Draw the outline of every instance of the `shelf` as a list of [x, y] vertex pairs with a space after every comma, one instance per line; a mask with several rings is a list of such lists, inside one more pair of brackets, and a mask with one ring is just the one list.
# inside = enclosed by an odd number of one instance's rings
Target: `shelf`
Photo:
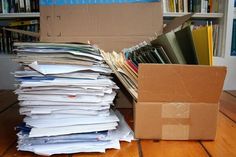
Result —
[[[207, 19], [212, 18], [210, 19], [215, 18], [221, 18], [223, 17], [223, 13], [196, 13], [191, 17], [194, 18], [198, 18], [205, 19], [203, 18]], [[169, 12], [165, 12], [167, 13], [163, 13], [163, 17], [168, 18], [178, 17], [189, 14], [190, 13], [179, 13]]]
[[6, 13], [2, 14], [1, 12], [0, 17], [0, 19], [17, 18], [29, 18], [40, 17], [40, 13], [38, 12], [34, 12], [36, 13]]
[[[0, 14], [0, 19], [15, 18], [27, 18], [36, 17], [40, 17], [40, 13], [36, 12], [38, 13], [12, 13]], [[221, 18], [223, 17], [223, 13], [195, 13], [193, 16], [193, 18]], [[163, 16], [168, 18], [177, 17], [179, 17], [187, 14], [189, 13], [181, 13], [165, 12], [167, 13], [163, 13]], [[234, 11], [234, 17], [236, 17], [236, 8]]]

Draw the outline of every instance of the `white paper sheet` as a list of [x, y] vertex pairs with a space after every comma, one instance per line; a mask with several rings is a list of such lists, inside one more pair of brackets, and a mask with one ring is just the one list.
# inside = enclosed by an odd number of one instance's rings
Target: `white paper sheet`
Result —
[[104, 102], [106, 101], [100, 102], [91, 102], [93, 103], [89, 102], [65, 102], [55, 101], [57, 100], [53, 101], [46, 101], [30, 100], [26, 100], [24, 101], [20, 101], [19, 104], [21, 106], [71, 106], [69, 105], [74, 106], [101, 106], [112, 105], [112, 102]]
[[63, 135], [77, 133], [85, 133], [99, 131], [111, 130], [116, 129], [116, 128], [118, 124], [117, 122], [112, 122], [110, 123], [104, 123], [88, 125], [80, 125], [68, 126], [60, 127], [42, 128], [32, 128], [30, 132], [29, 137], [35, 137], [52, 136]]
[[116, 94], [114, 93], [110, 94], [107, 94], [103, 96], [99, 96], [85, 95], [79, 95], [73, 96], [75, 95], [38, 95], [26, 94], [22, 94], [18, 96], [18, 100], [22, 101], [23, 100], [29, 100], [36, 101], [34, 100], [41, 101], [52, 101], [69, 102], [96, 102], [94, 103], [103, 102], [112, 102], [114, 99]]
[[28, 125], [39, 128], [54, 127], [68, 126], [77, 125], [94, 124], [106, 123], [117, 122], [120, 120], [118, 118], [112, 111], [109, 116], [99, 117], [92, 116], [90, 117], [72, 118], [66, 118], [42, 119], [33, 119], [28, 117], [24, 118], [24, 122]]
[[57, 74], [70, 73], [78, 71], [82, 71], [89, 70], [97, 72], [106, 73], [112, 73], [112, 71], [108, 68], [97, 66], [96, 65], [92, 66], [73, 65], [59, 65], [61, 64], [55, 65], [50, 65], [42, 64], [42, 65], [37, 63], [37, 61], [33, 62], [34, 63], [29, 64], [29, 68], [30, 67], [35, 70], [42, 74], [46, 75], [49, 74]]

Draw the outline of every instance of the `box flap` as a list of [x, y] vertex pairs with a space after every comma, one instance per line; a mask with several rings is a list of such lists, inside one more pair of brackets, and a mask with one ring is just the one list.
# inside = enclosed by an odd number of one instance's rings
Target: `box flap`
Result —
[[54, 6], [50, 5], [48, 6], [40, 7], [40, 41], [42, 37], [44, 37], [51, 38], [55, 36], [53, 33], [54, 33], [53, 28], [54, 30]]
[[140, 64], [139, 67], [138, 88], [139, 86], [138, 95], [138, 102], [191, 102], [214, 103], [218, 103], [219, 98], [221, 93], [226, 73], [226, 67], [216, 67], [196, 65], [176, 65], [170, 64], [166, 65], [154, 64]]
[[90, 41], [103, 49], [107, 51], [118, 50], [135, 45], [144, 40], [147, 40], [155, 35], [155, 33], [159, 34], [162, 33], [163, 22], [161, 2], [151, 2], [149, 3], [139, 3], [111, 4], [103, 4], [81, 5], [70, 5], [48, 6], [41, 6], [41, 15], [40, 19], [41, 39], [39, 40], [46, 42], [85, 42]]

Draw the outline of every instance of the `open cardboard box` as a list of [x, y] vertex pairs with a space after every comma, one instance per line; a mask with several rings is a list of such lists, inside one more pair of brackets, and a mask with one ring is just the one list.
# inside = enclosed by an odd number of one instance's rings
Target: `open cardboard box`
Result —
[[[141, 64], [139, 68], [138, 89], [139, 96], [137, 102], [134, 106], [135, 134], [136, 138], [147, 139], [187, 140], [188, 139], [204, 139], [211, 140], [215, 138], [219, 98], [221, 93], [227, 68], [193, 65], [177, 65]], [[130, 47], [150, 38], [156, 33], [161, 34], [163, 25], [162, 8], [161, 2], [154, 2], [150, 3], [101, 4], [91, 5], [46, 5], [44, 4], [40, 6], [40, 23], [41, 41], [48, 42], [86, 42], [89, 40], [97, 45], [101, 48], [107, 51], [117, 50], [118, 51], [126, 47]]]
[[135, 125], [135, 135], [138, 138], [153, 139], [180, 140], [195, 139], [207, 140], [211, 140], [215, 138], [216, 130], [219, 96], [220, 98], [226, 72], [226, 67], [215, 67], [196, 65], [177, 65], [139, 64], [138, 93], [138, 99], [135, 105], [135, 119], [134, 117]]

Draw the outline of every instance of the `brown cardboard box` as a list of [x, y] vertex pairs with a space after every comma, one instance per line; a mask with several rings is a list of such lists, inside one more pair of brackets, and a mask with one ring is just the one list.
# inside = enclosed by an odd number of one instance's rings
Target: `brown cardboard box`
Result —
[[138, 85], [139, 89], [138, 93], [139, 95], [135, 109], [135, 134], [136, 138], [149, 139], [181, 140], [195, 139], [210, 140], [215, 139], [219, 97], [221, 93], [227, 68], [223, 67], [217, 67], [189, 65], [170, 65], [148, 64], [141, 64], [139, 67], [139, 72]]
[[155, 2], [151, 3], [136, 3], [128, 4], [130, 3], [120, 4], [104, 4], [82, 5], [43, 6], [40, 6], [40, 40], [47, 42], [87, 42], [89, 41], [96, 44], [103, 49], [107, 51], [118, 50], [135, 45], [154, 36], [156, 31], [157, 35], [158, 34], [162, 33], [162, 27], [163, 22], [162, 7], [160, 2]]

